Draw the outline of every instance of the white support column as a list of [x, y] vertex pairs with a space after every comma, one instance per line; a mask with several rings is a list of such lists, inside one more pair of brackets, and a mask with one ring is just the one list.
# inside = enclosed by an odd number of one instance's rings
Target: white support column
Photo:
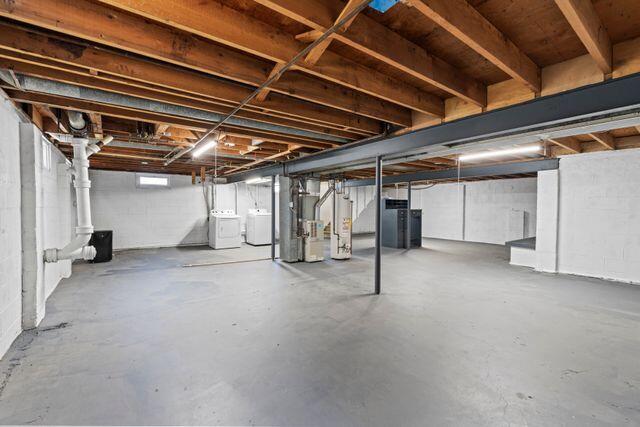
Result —
[[559, 169], [538, 172], [537, 196], [537, 216], [536, 239], [536, 270], [546, 272], [556, 273], [558, 269], [557, 255], [558, 239], [559, 211]]

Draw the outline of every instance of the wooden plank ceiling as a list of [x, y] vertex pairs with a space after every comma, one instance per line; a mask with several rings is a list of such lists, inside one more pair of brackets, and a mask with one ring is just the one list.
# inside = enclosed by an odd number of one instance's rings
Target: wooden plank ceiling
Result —
[[[91, 159], [92, 168], [189, 174], [202, 169], [222, 175], [289, 159], [379, 134], [427, 126], [640, 71], [640, 9], [635, 0], [402, 0], [385, 13], [367, 8], [292, 67], [237, 114], [238, 122], [224, 124], [217, 150], [196, 158], [187, 155], [165, 167], [165, 158], [195, 142], [215, 121], [193, 111], [224, 116], [288, 61], [361, 2], [353, 0], [0, 0], [0, 68], [10, 70], [14, 78], [2, 84], [3, 89], [45, 132], [66, 133], [63, 110], [85, 111], [95, 137], [112, 134], [116, 141]], [[638, 128], [547, 141], [546, 156], [639, 146]], [[22, 75], [183, 108], [186, 113], [114, 104], [109, 97], [99, 100], [23, 88], [20, 84]], [[455, 167], [455, 157], [418, 160], [387, 168], [386, 174]], [[369, 177], [372, 170], [348, 171], [350, 177]], [[62, 151], [70, 155], [70, 147], [58, 142]]]

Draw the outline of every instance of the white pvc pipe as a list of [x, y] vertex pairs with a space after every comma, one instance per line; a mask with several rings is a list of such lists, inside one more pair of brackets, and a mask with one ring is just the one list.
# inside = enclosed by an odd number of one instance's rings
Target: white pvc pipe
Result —
[[91, 222], [90, 191], [91, 184], [88, 171], [89, 165], [88, 156], [100, 150], [98, 144], [91, 144], [98, 149], [88, 149], [89, 141], [85, 138], [73, 138], [72, 142], [74, 154], [73, 162], [74, 176], [74, 185], [76, 193], [76, 208], [77, 218], [76, 237], [67, 245], [63, 248], [59, 249], [49, 249], [45, 250], [45, 262], [56, 262], [60, 260], [69, 259], [73, 260], [82, 258], [86, 260], [90, 260], [94, 258], [96, 254], [95, 248], [91, 246], [87, 246], [94, 230]]

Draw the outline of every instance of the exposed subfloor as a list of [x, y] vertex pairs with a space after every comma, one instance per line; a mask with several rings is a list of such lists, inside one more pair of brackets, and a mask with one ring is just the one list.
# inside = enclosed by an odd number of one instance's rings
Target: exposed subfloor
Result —
[[408, 251], [387, 249], [383, 253], [383, 296], [372, 296], [372, 238], [356, 238], [354, 260], [290, 264], [265, 262], [182, 268], [184, 263], [269, 255], [267, 247], [215, 252], [205, 248], [142, 250], [119, 253], [111, 263], [76, 265], [72, 279], [63, 281], [47, 303], [47, 315], [38, 330], [22, 333], [0, 364], [0, 421], [4, 423], [72, 424], [379, 425], [640, 425], [640, 287], [580, 277], [543, 274], [508, 265], [506, 249], [499, 246], [432, 240], [424, 240], [425, 248]]

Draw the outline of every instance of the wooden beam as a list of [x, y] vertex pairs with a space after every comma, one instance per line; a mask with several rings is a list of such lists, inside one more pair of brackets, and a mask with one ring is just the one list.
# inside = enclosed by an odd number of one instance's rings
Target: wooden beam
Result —
[[95, 138], [101, 139], [103, 138], [103, 134], [102, 125], [101, 115], [97, 113], [88, 113], [89, 118], [92, 126], [92, 130], [94, 134]]
[[565, 137], [563, 138], [558, 138], [548, 139], [546, 140], [556, 145], [566, 149], [574, 153], [579, 153], [582, 151], [581, 142], [573, 137]]
[[[322, 55], [329, 46], [331, 42], [332, 37], [329, 37], [323, 41], [312, 49], [305, 57], [305, 63], [312, 66], [316, 64]], [[334, 26], [343, 19], [359, 5], [360, 0], [349, 0], [333, 23]], [[354, 16], [337, 31], [345, 32], [351, 24], [355, 18]]]
[[[173, 64], [254, 86], [260, 85], [265, 81], [272, 66], [267, 62], [226, 47], [179, 32], [127, 13], [122, 13], [107, 7], [84, 0], [40, 0], [36, 2], [28, 0], [15, 0], [10, 3], [0, 2], [0, 15], [16, 20], [153, 58]], [[410, 123], [410, 111], [397, 105], [363, 93], [345, 90], [342, 86], [297, 73], [290, 73], [270, 87], [273, 91], [396, 124]], [[86, 47], [67, 52], [67, 57], [82, 55]], [[117, 61], [114, 66], [125, 68]], [[243, 33], [241, 27], [235, 29]], [[174, 6], [183, 4], [175, 2]], [[46, 54], [46, 50], [39, 53]]]
[[[268, 87], [263, 89], [256, 95], [255, 100], [257, 102], [264, 102], [266, 98], [269, 93], [270, 89]], [[273, 68], [269, 74], [268, 79], [270, 79], [276, 75], [284, 66], [284, 64], [282, 63], [277, 63]]]
[[[211, 122], [178, 117], [156, 112], [150, 112], [102, 104], [93, 102], [36, 93], [18, 91], [14, 89], [6, 88], [5, 92], [13, 99], [20, 102], [42, 104], [64, 109], [98, 113], [109, 116], [141, 121], [151, 123], [169, 123], [176, 126], [184, 127], [194, 130], [203, 132], [211, 128]], [[328, 148], [327, 143], [319, 141], [279, 134], [273, 132], [240, 127], [226, 124], [220, 129], [224, 133], [236, 136], [255, 138], [287, 144], [295, 144], [305, 147], [320, 149]]]
[[596, 141], [602, 145], [607, 149], [611, 150], [615, 150], [616, 146], [615, 139], [611, 133], [607, 132], [600, 132], [598, 133], [593, 133], [587, 134], [591, 137]]
[[225, 174], [233, 173], [239, 170], [251, 167], [256, 166], [263, 163], [268, 161], [272, 161], [276, 159], [290, 154], [294, 151], [300, 147], [294, 145], [288, 150], [251, 162], [241, 166], [236, 167], [232, 169], [225, 171]]
[[[359, 14], [347, 31], [334, 34], [334, 39], [397, 69], [475, 105], [486, 106], [487, 93], [484, 84], [471, 78], [441, 59], [429, 54], [426, 50], [364, 14]], [[308, 43], [317, 39], [333, 22], [333, 18], [343, 5], [339, 0], [254, 0], [258, 3], [307, 26], [314, 29], [295, 37], [299, 40]]]
[[532, 91], [539, 92], [541, 85], [539, 67], [510, 40], [465, 0], [407, 0], [410, 4], [414, 6], [417, 11], [436, 23], [512, 77], [529, 87]]
[[28, 110], [27, 112], [33, 124], [37, 126], [40, 130], [44, 130], [44, 119], [42, 115], [35, 105], [28, 105]]
[[612, 47], [610, 39], [604, 26], [593, 5], [592, 0], [555, 0], [557, 5], [560, 9], [567, 20], [603, 73], [608, 74], [612, 72]]
[[[201, 2], [178, 2], [167, 0], [100, 0], [101, 2], [144, 17], [214, 41], [271, 61], [285, 63], [306, 47], [292, 36], [271, 25], [215, 1]], [[444, 115], [444, 105], [442, 100], [434, 95], [332, 52], [326, 52], [321, 61], [312, 66], [303, 62], [295, 65], [293, 69], [336, 83], [398, 105], [407, 108], [440, 117]], [[18, 4], [26, 0], [15, 0]], [[40, 3], [53, 0], [39, 0]], [[265, 75], [259, 83], [267, 79]], [[105, 42], [104, 34], [101, 41]]]
[[165, 133], [170, 126], [168, 123], [157, 123], [156, 122], [155, 127], [154, 137], [159, 139], [159, 138], [163, 137]]
[[[128, 95], [211, 112], [221, 114], [226, 114], [231, 111], [231, 107], [223, 106], [183, 94], [177, 95], [163, 91], [157, 91], [158, 88], [139, 85], [130, 85], [129, 81], [111, 77], [95, 76], [79, 71], [58, 67], [51, 69], [48, 65], [44, 66], [27, 62], [23, 62], [23, 58], [16, 58], [6, 54], [0, 48], [0, 66], [12, 67], [21, 73], [67, 83]], [[317, 124], [306, 124], [293, 119], [267, 116], [251, 111], [241, 111], [237, 113], [237, 117], [299, 129], [335, 136], [352, 140], [359, 139], [359, 135], [350, 131], [338, 130]], [[332, 145], [340, 145], [336, 143]]]
[[[77, 71], [85, 73], [91, 69], [100, 71], [94, 78], [108, 80], [117, 77], [127, 79], [129, 84], [152, 85], [158, 90], [183, 93], [192, 98], [199, 98], [230, 107], [250, 95], [250, 90], [245, 87], [193, 73], [122, 55], [102, 49], [97, 49], [59, 40], [0, 24], [0, 47], [12, 55], [2, 55], [8, 58], [29, 56], [36, 63], [54, 68], [59, 65], [61, 69], [67, 70], [71, 67], [77, 67]], [[372, 119], [294, 98], [274, 92], [266, 101], [260, 104], [259, 113], [281, 117], [287, 117], [309, 123], [320, 124], [338, 129], [351, 128], [357, 131], [369, 134], [381, 133], [380, 123]], [[248, 110], [258, 111], [258, 107], [250, 106]], [[408, 115], [404, 120], [411, 120]]]
[[48, 106], [36, 104], [35, 107], [44, 118], [48, 118], [55, 126], [55, 132], [69, 133], [65, 125], [60, 119]]

